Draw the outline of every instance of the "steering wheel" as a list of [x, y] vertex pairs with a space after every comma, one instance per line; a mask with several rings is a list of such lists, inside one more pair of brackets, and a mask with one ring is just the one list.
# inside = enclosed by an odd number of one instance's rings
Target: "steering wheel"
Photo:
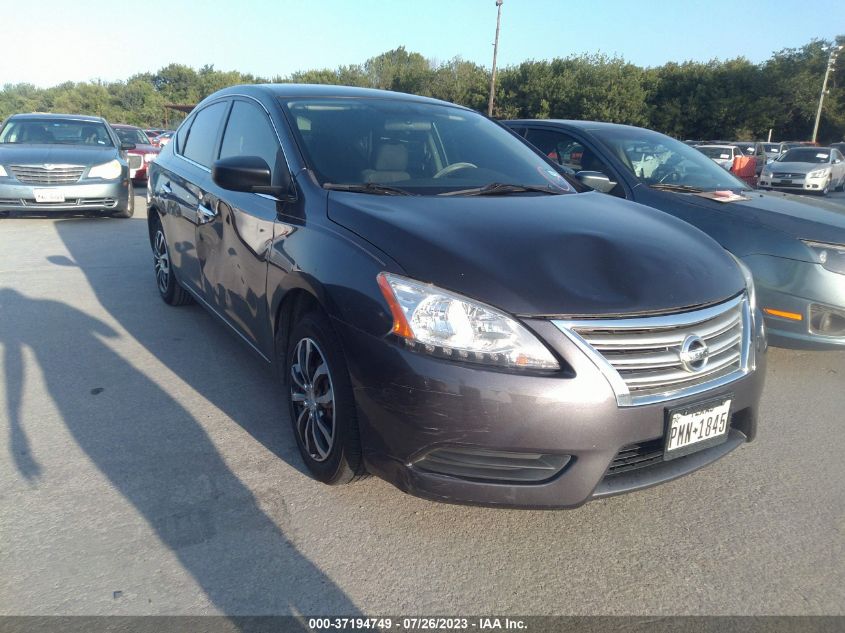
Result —
[[477, 168], [477, 165], [467, 162], [458, 162], [447, 166], [442, 169], [435, 174], [432, 178], [440, 178], [449, 174], [463, 169], [472, 168]]
[[664, 182], [676, 183], [680, 180], [680, 176], [677, 171], [671, 170], [673, 171], [667, 171], [663, 176], [659, 178], [658, 183], [666, 183]]

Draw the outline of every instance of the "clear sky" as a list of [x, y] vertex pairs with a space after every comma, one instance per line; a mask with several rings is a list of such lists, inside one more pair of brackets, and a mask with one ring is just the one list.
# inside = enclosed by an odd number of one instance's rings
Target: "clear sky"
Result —
[[[3, 16], [0, 84], [26, 82], [45, 87], [67, 81], [124, 79], [137, 72], [153, 71], [173, 61], [196, 67], [211, 63], [219, 70], [237, 70], [268, 77], [304, 70], [359, 63], [375, 55], [400, 46], [441, 62], [457, 56], [490, 67], [496, 15], [495, 0], [141, 0], [116, 3], [112, 0], [85, 0], [77, 4], [66, 0], [17, 1]], [[537, 60], [583, 53], [617, 54], [638, 65], [653, 66], [670, 61], [722, 59], [742, 56], [759, 63], [781, 48], [801, 46], [814, 38], [830, 39], [845, 32], [845, 0], [504, 0], [499, 55], [500, 67], [531, 59]]]

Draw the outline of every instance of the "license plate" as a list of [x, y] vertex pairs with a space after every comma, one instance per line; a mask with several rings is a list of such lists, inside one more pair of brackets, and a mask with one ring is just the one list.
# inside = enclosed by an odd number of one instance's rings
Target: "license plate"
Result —
[[37, 203], [60, 203], [65, 201], [64, 195], [59, 191], [48, 189], [34, 189], [34, 198]]
[[671, 459], [715, 445], [719, 444], [726, 440], [730, 419], [731, 397], [722, 397], [718, 399], [691, 405], [681, 408], [670, 410], [667, 415], [666, 441], [664, 448], [664, 459]]
[[782, 179], [781, 181], [780, 179], [780, 184], [792, 184], [792, 180], [790, 179]]

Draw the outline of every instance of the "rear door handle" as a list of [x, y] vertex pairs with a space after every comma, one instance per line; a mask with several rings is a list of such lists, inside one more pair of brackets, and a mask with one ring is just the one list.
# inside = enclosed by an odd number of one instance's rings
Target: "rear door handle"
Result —
[[199, 224], [202, 224], [210, 222], [216, 217], [217, 213], [213, 210], [207, 207], [200, 203], [197, 208], [197, 220]]

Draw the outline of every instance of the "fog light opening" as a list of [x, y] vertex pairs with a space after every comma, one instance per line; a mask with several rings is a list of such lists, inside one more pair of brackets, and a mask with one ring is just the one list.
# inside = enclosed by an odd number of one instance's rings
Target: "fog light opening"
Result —
[[522, 453], [465, 447], [436, 448], [412, 464], [420, 470], [467, 480], [494, 483], [527, 484], [541, 483], [556, 477], [569, 465], [573, 458], [569, 455], [529, 453]]
[[845, 337], [845, 310], [839, 310], [834, 308], [813, 304], [810, 309], [810, 328], [812, 333], [826, 336], [839, 337]]

